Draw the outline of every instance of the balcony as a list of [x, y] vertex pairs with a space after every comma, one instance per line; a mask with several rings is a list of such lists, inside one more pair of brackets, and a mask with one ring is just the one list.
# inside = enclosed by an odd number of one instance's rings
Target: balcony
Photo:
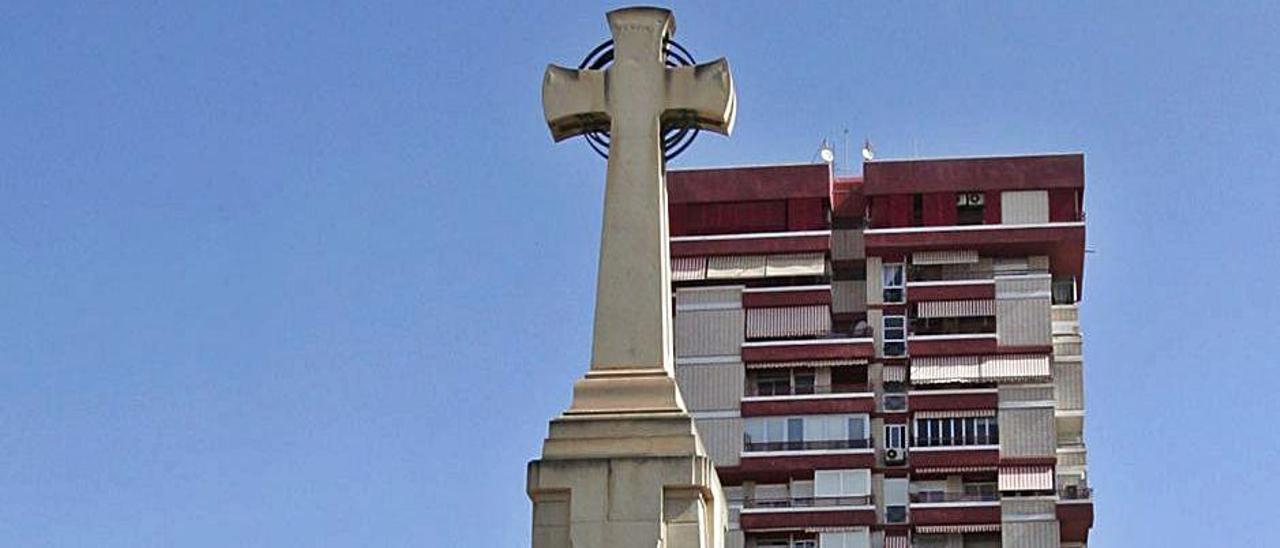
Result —
[[873, 441], [870, 437], [861, 439], [827, 440], [772, 442], [755, 442], [748, 440], [744, 440], [744, 452], [772, 452], [795, 451], [835, 451], [849, 449], [869, 449], [873, 447]]
[[767, 509], [788, 508], [792, 509], [801, 508], [827, 508], [857, 506], [870, 506], [873, 502], [871, 495], [864, 495], [860, 496], [820, 497], [810, 497], [775, 499], [748, 499], [744, 501], [743, 509]]
[[1084, 486], [1069, 485], [1058, 490], [1058, 496], [1060, 501], [1085, 501], [1092, 500], [1092, 488]]
[[999, 524], [1001, 520], [1000, 494], [993, 492], [973, 492], [969, 493], [935, 492], [914, 493], [910, 497], [910, 520], [915, 526]]
[[749, 499], [745, 501], [739, 520], [743, 530], [752, 531], [828, 527], [871, 526], [876, 523], [874, 501], [870, 495], [856, 496], [788, 498], [784, 499]]
[[870, 336], [848, 337], [838, 333], [833, 333], [831, 338], [799, 339], [764, 341], [747, 341], [742, 344], [741, 356], [745, 362], [793, 361], [815, 359], [868, 359], [874, 356], [873, 340]]
[[871, 392], [867, 384], [830, 384], [828, 385], [747, 385], [745, 396], [749, 398], [784, 397], [825, 396], [834, 395], [859, 395]]
[[914, 357], [931, 356], [974, 355], [985, 355], [997, 353], [998, 339], [996, 333], [963, 333], [959, 334], [908, 335], [909, 354]]
[[875, 395], [866, 384], [847, 384], [796, 386], [754, 386], [749, 384], [740, 405], [740, 411], [743, 417], [764, 416], [851, 413], [871, 413], [875, 411]]
[[912, 504], [926, 504], [937, 503], [941, 504], [950, 503], [997, 502], [1000, 500], [999, 494], [995, 492], [963, 493], [937, 492], [922, 492], [911, 495], [910, 499]]

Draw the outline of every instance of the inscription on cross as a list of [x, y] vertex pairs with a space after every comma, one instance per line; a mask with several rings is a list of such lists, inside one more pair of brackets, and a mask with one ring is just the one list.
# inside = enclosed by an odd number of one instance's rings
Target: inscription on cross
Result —
[[733, 125], [737, 99], [726, 59], [692, 66], [670, 67], [665, 63], [667, 42], [674, 33], [675, 22], [670, 10], [645, 7], [614, 10], [607, 15], [613, 38], [613, 64], [602, 70], [548, 67], [543, 84], [544, 113], [553, 138], [558, 141], [591, 132], [607, 131], [610, 137], [591, 364], [593, 374], [663, 371], [672, 374], [671, 300], [663, 133], [664, 125], [680, 123], [728, 135]]

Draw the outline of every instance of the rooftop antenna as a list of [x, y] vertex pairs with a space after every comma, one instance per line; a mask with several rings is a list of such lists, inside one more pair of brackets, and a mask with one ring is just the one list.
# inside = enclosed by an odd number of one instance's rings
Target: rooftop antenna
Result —
[[[849, 138], [849, 131], [847, 127], [843, 129], [844, 150], [843, 151], [844, 153], [843, 157], [847, 159], [851, 157], [849, 149], [850, 145]], [[846, 169], [846, 173], [851, 173], [851, 168], [847, 167]]]

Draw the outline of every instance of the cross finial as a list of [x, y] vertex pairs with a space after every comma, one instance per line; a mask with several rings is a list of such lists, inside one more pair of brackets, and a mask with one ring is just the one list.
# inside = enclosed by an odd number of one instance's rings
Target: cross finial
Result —
[[591, 371], [672, 369], [671, 312], [667, 211], [662, 135], [664, 124], [686, 124], [727, 135], [732, 129], [736, 108], [736, 99], [727, 61], [723, 59], [693, 66], [668, 67], [665, 60], [667, 43], [674, 33], [675, 23], [670, 10], [648, 7], [613, 10], [607, 16], [613, 39], [613, 64], [602, 70], [548, 67], [543, 84], [544, 113], [553, 138], [557, 141], [590, 132], [607, 131], [610, 137]]

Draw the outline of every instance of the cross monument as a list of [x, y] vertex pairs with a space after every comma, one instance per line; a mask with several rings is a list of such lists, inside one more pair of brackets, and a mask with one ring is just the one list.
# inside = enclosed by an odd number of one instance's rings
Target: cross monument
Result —
[[725, 507], [718, 479], [674, 382], [667, 198], [665, 183], [664, 130], [674, 125], [729, 134], [734, 121], [736, 98], [727, 62], [723, 59], [698, 65], [670, 66], [667, 52], [675, 24], [670, 10], [641, 6], [615, 10], [606, 15], [612, 34], [612, 63], [606, 68], [570, 69], [549, 65], [543, 83], [543, 107], [553, 138], [558, 141], [579, 135], [608, 132], [608, 159], [591, 362], [586, 376], [575, 383], [571, 407], [551, 422], [541, 459], [530, 462], [527, 489], [534, 506], [533, 548], [719, 548], [724, 542]]

